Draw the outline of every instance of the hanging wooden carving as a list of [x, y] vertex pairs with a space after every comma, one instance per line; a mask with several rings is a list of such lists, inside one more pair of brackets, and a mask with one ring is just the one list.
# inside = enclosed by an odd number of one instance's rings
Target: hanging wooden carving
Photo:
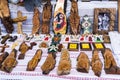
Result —
[[3, 24], [5, 28], [7, 33], [12, 33], [14, 29], [12, 22], [11, 16], [10, 15], [10, 11], [8, 5], [8, 1], [6, 0], [0, 0], [0, 17]]
[[42, 19], [42, 34], [49, 34], [50, 30], [50, 21], [52, 14], [52, 6], [50, 1], [48, 0], [46, 4], [45, 4], [43, 8]]
[[66, 32], [66, 28], [67, 24], [66, 20], [66, 16], [64, 12], [64, 4], [65, 0], [58, 0], [56, 5], [54, 15], [53, 28], [55, 34], [60, 33], [61, 34], [65, 34]]
[[32, 33], [33, 34], [39, 33], [40, 25], [40, 20], [39, 16], [40, 18], [40, 13], [38, 9], [36, 8], [34, 9], [33, 22], [32, 20], [33, 24]]
[[70, 23], [69, 21], [70, 25], [70, 33], [76, 35], [80, 33], [80, 17], [78, 13], [78, 6], [77, 1], [72, 0], [74, 1], [71, 2], [72, 7], [71, 5], [71, 10], [69, 18]]

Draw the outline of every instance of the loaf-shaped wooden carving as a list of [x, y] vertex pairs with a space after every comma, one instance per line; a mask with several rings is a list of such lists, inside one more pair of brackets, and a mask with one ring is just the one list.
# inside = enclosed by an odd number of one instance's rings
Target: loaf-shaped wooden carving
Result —
[[11, 53], [9, 55], [4, 61], [2, 64], [1, 69], [3, 71], [10, 73], [17, 64], [18, 63], [16, 59], [17, 55], [17, 50], [15, 49], [13, 49]]
[[87, 55], [83, 52], [81, 52], [77, 59], [77, 63], [76, 68], [77, 66], [77, 71], [87, 73], [89, 73], [90, 63], [90, 61]]
[[50, 71], [54, 69], [56, 62], [55, 57], [53, 53], [49, 53], [45, 61], [41, 67], [43, 75], [44, 74], [49, 74]]
[[93, 50], [92, 57], [92, 59], [91, 63], [92, 69], [95, 75], [99, 77], [101, 75], [102, 67], [102, 63], [99, 57], [99, 53], [98, 50]]
[[104, 59], [104, 67], [106, 74], [120, 74], [120, 68], [118, 67], [116, 62], [112, 54], [112, 51], [108, 48], [107, 48], [103, 51], [102, 52]]
[[61, 52], [61, 56], [58, 67], [57, 72], [58, 75], [65, 75], [70, 73], [71, 67], [71, 62], [69, 53], [67, 49], [63, 49]]
[[38, 49], [35, 54], [33, 58], [29, 61], [27, 67], [27, 71], [34, 71], [36, 67], [41, 59], [42, 54], [42, 50], [40, 49]]

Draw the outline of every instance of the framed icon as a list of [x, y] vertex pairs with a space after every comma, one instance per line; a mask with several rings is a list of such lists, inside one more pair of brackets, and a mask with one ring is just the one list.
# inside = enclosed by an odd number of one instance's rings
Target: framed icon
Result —
[[114, 29], [114, 24], [116, 12], [116, 9], [114, 8], [95, 8], [94, 11], [94, 22], [93, 33], [96, 34], [108, 34], [109, 31], [113, 31]]
[[88, 42], [84, 42], [80, 43], [80, 49], [83, 51], [91, 51], [92, 49], [91, 44]]
[[96, 42], [97, 43], [92, 43], [94, 48], [95, 49], [99, 50], [103, 50], [105, 47], [106, 46], [102, 43]]
[[79, 51], [79, 48], [78, 43], [68, 43], [68, 50], [71, 51]]

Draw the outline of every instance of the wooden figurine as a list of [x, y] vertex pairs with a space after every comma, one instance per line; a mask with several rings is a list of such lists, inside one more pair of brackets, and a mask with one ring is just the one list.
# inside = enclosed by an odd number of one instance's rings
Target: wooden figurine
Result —
[[4, 61], [2, 64], [1, 69], [3, 71], [10, 73], [17, 64], [18, 63], [16, 59], [17, 55], [17, 50], [15, 49], [13, 49], [9, 55]]
[[65, 75], [70, 73], [71, 68], [71, 64], [70, 55], [67, 49], [63, 49], [61, 52], [61, 56], [58, 67], [57, 72], [58, 75]]
[[10, 12], [8, 4], [8, 0], [0, 0], [0, 17], [3, 24], [5, 28], [7, 33], [12, 33], [14, 29], [12, 20], [10, 14]]
[[27, 71], [34, 71], [36, 67], [41, 59], [42, 55], [42, 50], [40, 49], [38, 49], [35, 54], [33, 58], [29, 61], [27, 67]]
[[66, 33], [67, 25], [66, 16], [64, 12], [64, 6], [65, 0], [58, 0], [56, 4], [54, 15], [53, 28], [55, 34], [60, 33], [61, 34], [65, 34]]
[[92, 59], [91, 63], [92, 69], [95, 75], [99, 77], [100, 77], [102, 69], [102, 63], [99, 57], [99, 53], [98, 50], [94, 50], [92, 54]]
[[15, 42], [13, 41], [17, 40], [18, 37], [16, 36], [12, 36], [9, 38], [9, 42]]
[[4, 38], [2, 39], [1, 44], [4, 44], [10, 37], [10, 35], [8, 34], [2, 37]]
[[29, 49], [33, 49], [31, 48], [37, 44], [34, 42], [30, 43], [31, 46], [29, 46], [24, 42], [20, 45], [19, 50], [21, 52], [18, 57], [18, 59], [24, 59], [25, 55], [25, 54]]
[[77, 59], [77, 66], [76, 64], [77, 68], [77, 71], [85, 73], [89, 73], [90, 65], [90, 61], [87, 55], [83, 52], [81, 52]]
[[49, 74], [50, 71], [54, 69], [56, 62], [55, 57], [53, 53], [49, 53], [45, 61], [41, 67], [42, 71], [42, 74]]
[[104, 69], [107, 75], [108, 74], [120, 74], [120, 68], [118, 67], [116, 62], [112, 54], [112, 51], [108, 48], [107, 48], [102, 51], [102, 52], [104, 59]]
[[4, 52], [0, 55], [0, 69], [1, 67], [3, 62], [7, 57], [9, 54], [10, 53]]
[[32, 33], [33, 34], [39, 33], [40, 25], [40, 13], [38, 9], [36, 7], [34, 10], [33, 21], [32, 19], [33, 24]]
[[49, 34], [50, 30], [50, 21], [52, 14], [52, 6], [50, 0], [48, 0], [44, 6], [43, 8], [42, 19], [42, 34]]
[[0, 52], [4, 52], [6, 47], [7, 48], [10, 46], [6, 44], [2, 45], [4, 46], [0, 46], [0, 48], [2, 48]]
[[71, 10], [69, 18], [70, 24], [70, 33], [76, 35], [80, 33], [80, 17], [78, 11], [78, 6], [77, 1], [73, 0], [71, 3]]

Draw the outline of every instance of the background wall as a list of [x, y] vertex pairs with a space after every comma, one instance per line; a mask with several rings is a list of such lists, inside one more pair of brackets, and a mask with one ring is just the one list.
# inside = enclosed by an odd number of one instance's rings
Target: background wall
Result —
[[[79, 15], [81, 18], [80, 22], [81, 21], [83, 16], [87, 14], [87, 15], [91, 16], [90, 17], [93, 24], [94, 10], [94, 8], [116, 8], [116, 16], [115, 25], [115, 29], [116, 31], [118, 26], [117, 25], [118, 21], [117, 20], [117, 1], [96, 1], [92, 0], [91, 2], [81, 2], [81, 0], [78, 0], [78, 3]], [[23, 32], [27, 33], [31, 33], [32, 27], [33, 25], [32, 24], [33, 12], [30, 12], [26, 11], [24, 7], [19, 6], [11, 4], [9, 4], [11, 15], [12, 18], [16, 18], [17, 16], [17, 11], [19, 10], [23, 12], [23, 16], [27, 16], [27, 20], [23, 22]], [[68, 0], [67, 3], [66, 14], [67, 18], [68, 18], [70, 14], [71, 2]], [[0, 20], [0, 25], [2, 32], [2, 33], [6, 33], [5, 29], [1, 23], [1, 22]], [[53, 10], [52, 12], [54, 13], [54, 7], [56, 3], [56, 0], [52, 0]], [[17, 31], [17, 24], [14, 24], [14, 27], [15, 29], [13, 33], [16, 33]], [[52, 30], [52, 23], [53, 19], [52, 17], [50, 26], [51, 32], [52, 33], [53, 33]], [[39, 7], [40, 12], [42, 13], [42, 8], [44, 7], [40, 6], [42, 7]], [[42, 19], [42, 16], [40, 16], [40, 19]], [[68, 27], [69, 29], [69, 24]], [[69, 30], [68, 31], [69, 33]]]

